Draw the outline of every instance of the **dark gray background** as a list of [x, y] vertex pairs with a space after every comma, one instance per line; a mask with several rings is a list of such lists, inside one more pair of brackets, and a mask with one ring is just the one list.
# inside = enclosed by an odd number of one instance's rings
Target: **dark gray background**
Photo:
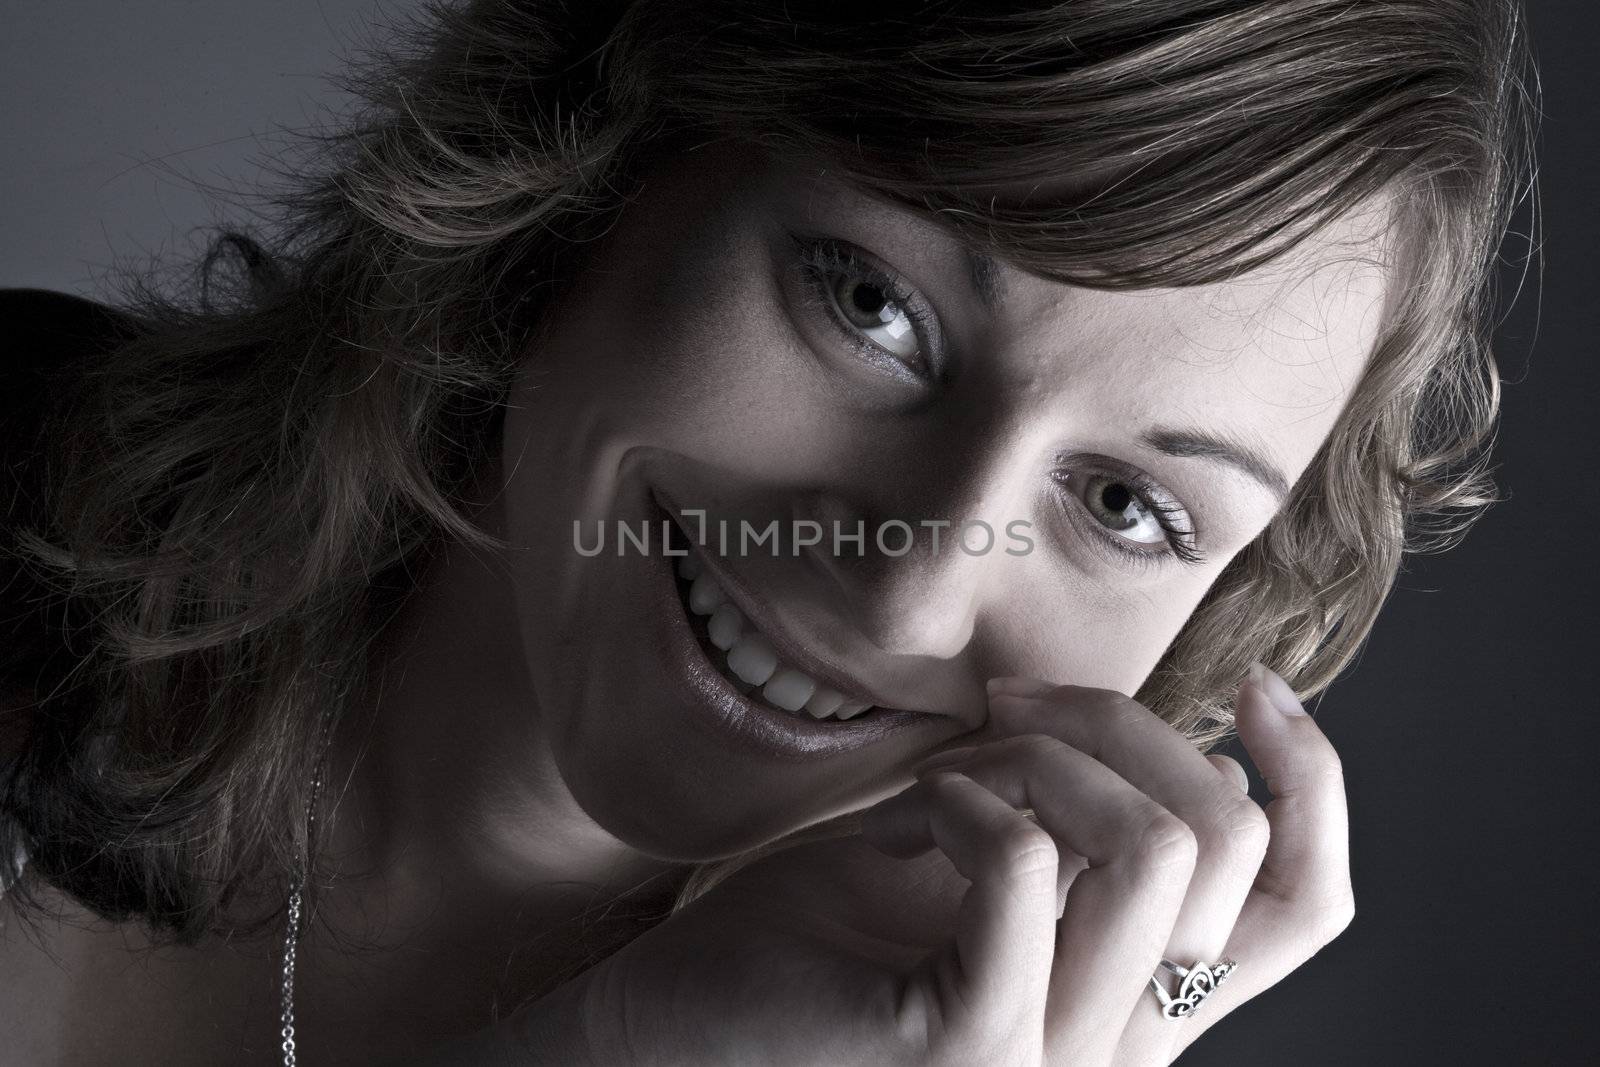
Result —
[[[1350, 798], [1356, 923], [1300, 971], [1221, 1022], [1180, 1061], [1186, 1064], [1516, 1064], [1593, 1062], [1595, 1043], [1586, 991], [1600, 982], [1600, 937], [1593, 860], [1600, 803], [1595, 774], [1597, 506], [1594, 485], [1600, 400], [1593, 360], [1597, 297], [1596, 240], [1597, 13], [1590, 0], [1529, 0], [1545, 93], [1541, 186], [1544, 275], [1534, 273], [1501, 330], [1499, 349], [1506, 386], [1498, 456], [1507, 502], [1497, 505], [1453, 554], [1411, 560], [1360, 661], [1313, 708], [1344, 757]], [[250, 183], [276, 124], [304, 127], [341, 98], [320, 81], [342, 51], [363, 42], [369, 15], [410, 6], [361, 0], [126, 3], [83, 0], [8, 0], [0, 51], [0, 234], [0, 285], [44, 286], [96, 296], [98, 274], [114, 261], [195, 247], [191, 228], [229, 211], [187, 185]], [[1506, 255], [1525, 256], [1525, 240], [1512, 237]]]
[[95, 296], [101, 290], [96, 280], [112, 264], [135, 264], [150, 254], [181, 260], [204, 241], [191, 229], [237, 213], [192, 186], [247, 187], [259, 174], [258, 161], [274, 154], [278, 127], [306, 128], [325, 118], [324, 109], [348, 102], [322, 80], [339, 66], [339, 56], [370, 41], [372, 15], [400, 15], [415, 9], [415, 0], [158, 0], [0, 0], [0, 248], [0, 286], [38, 286]]

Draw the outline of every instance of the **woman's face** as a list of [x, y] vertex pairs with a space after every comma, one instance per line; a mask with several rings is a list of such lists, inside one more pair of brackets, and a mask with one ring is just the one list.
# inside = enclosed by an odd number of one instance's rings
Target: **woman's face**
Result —
[[[1375, 211], [1343, 222], [1283, 264], [1204, 288], [1098, 292], [1041, 279], [1001, 263], [992, 275], [931, 219], [864, 196], [817, 167], [781, 166], [740, 145], [690, 151], [659, 167], [601, 241], [524, 360], [505, 423], [499, 520], [512, 545], [512, 589], [540, 723], [567, 786], [589, 814], [620, 839], [666, 859], [703, 860], [735, 852], [900, 789], [910, 762], [985, 720], [985, 679], [1013, 674], [1135, 693], [1226, 563], [1264, 528], [1334, 425], [1374, 343], [1384, 307]], [[662, 543], [666, 520], [680, 541], [705, 540], [698, 590], [682, 579]]]

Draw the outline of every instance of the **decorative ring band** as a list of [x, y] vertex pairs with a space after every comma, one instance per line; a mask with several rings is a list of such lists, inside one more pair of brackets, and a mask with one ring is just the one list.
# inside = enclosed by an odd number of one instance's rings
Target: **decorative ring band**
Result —
[[1170, 994], [1153, 974], [1150, 981], [1165, 1016], [1171, 1019], [1182, 1019], [1194, 1012], [1203, 1002], [1232, 972], [1237, 965], [1232, 959], [1225, 959], [1214, 965], [1198, 961], [1188, 968], [1182, 967], [1163, 957], [1159, 964], [1182, 980], [1176, 995]]

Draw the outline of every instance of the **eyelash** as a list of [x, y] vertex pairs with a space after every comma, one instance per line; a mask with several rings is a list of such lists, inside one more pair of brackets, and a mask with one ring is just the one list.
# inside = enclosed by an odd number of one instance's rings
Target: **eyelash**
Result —
[[[939, 331], [937, 317], [916, 289], [900, 277], [867, 260], [853, 244], [836, 238], [796, 234], [792, 236], [799, 257], [796, 265], [809, 290], [810, 303], [821, 310], [845, 343], [876, 364], [888, 359], [904, 373], [911, 374], [925, 384], [933, 375], [932, 350]], [[882, 291], [887, 298], [909, 317], [916, 331], [924, 368], [912, 368], [903, 359], [866, 338], [841, 317], [835, 303], [830, 282], [841, 275], [855, 277]]]
[[1153, 515], [1167, 536], [1166, 548], [1154, 551], [1142, 550], [1096, 523], [1092, 515], [1087, 514], [1087, 507], [1067, 483], [1074, 473], [1080, 473], [1077, 468], [1063, 469], [1058, 467], [1051, 475], [1052, 481], [1066, 489], [1073, 500], [1073, 507], [1085, 512], [1080, 524], [1086, 524], [1095, 538], [1142, 570], [1159, 565], [1171, 557], [1191, 566], [1206, 563], [1206, 555], [1194, 546], [1197, 534], [1193, 526], [1178, 518], [1185, 515], [1185, 509], [1162, 499], [1165, 494], [1147, 475], [1109, 470], [1097, 470], [1093, 472], [1117, 479], [1133, 491], [1141, 507]]

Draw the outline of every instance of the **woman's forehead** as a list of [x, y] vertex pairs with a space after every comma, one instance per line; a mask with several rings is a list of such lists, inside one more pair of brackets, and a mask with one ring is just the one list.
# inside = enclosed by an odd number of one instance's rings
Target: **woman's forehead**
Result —
[[1337, 220], [1281, 259], [1226, 280], [1195, 286], [1125, 290], [1090, 289], [1002, 267], [1008, 306], [1014, 310], [1014, 321], [1042, 333], [1052, 332], [1121, 351], [1202, 367], [1233, 363], [1240, 355], [1256, 350], [1287, 366], [1315, 366], [1331, 359], [1343, 365], [1360, 364], [1373, 349], [1390, 289], [1392, 269], [1380, 213], [1370, 212]]

